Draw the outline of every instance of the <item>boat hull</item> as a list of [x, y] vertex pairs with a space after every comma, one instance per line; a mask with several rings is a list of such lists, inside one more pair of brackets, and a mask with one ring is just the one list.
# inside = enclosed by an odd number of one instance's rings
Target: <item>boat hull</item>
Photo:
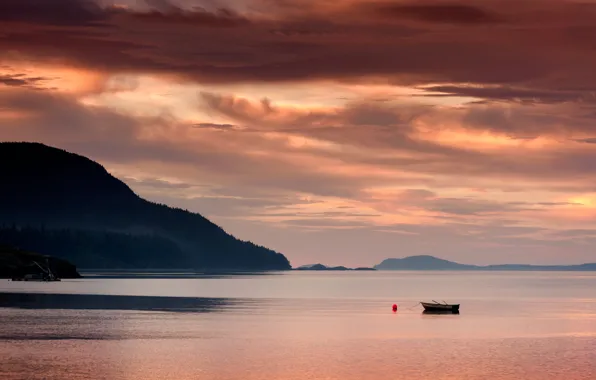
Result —
[[427, 303], [421, 302], [421, 303], [424, 308], [426, 312], [445, 313], [459, 313], [459, 309], [460, 305], [458, 304], [447, 304], [431, 303]]

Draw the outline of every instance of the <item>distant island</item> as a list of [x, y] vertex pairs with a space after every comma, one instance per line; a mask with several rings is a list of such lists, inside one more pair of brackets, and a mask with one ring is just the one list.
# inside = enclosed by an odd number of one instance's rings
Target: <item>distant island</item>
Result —
[[590, 263], [578, 265], [540, 265], [518, 264], [507, 264], [480, 266], [474, 265], [462, 264], [442, 259], [427, 255], [420, 255], [401, 258], [393, 258], [387, 259], [373, 267], [378, 270], [472, 270], [495, 271], [596, 271], [596, 263]]
[[77, 271], [76, 267], [68, 261], [49, 256], [45, 256], [34, 252], [25, 251], [14, 247], [0, 245], [0, 278], [22, 278], [28, 275], [37, 275], [43, 273], [42, 268], [47, 269], [48, 265], [51, 272], [59, 278], [80, 278], [81, 276]]
[[322, 264], [313, 264], [309, 265], [304, 265], [294, 269], [294, 270], [305, 271], [362, 271], [373, 271], [377, 269], [365, 267], [349, 268], [342, 266], [338, 266], [332, 267], [326, 266]]
[[251, 242], [239, 240], [199, 214], [150, 202], [139, 197], [124, 183], [111, 175], [99, 164], [85, 157], [38, 143], [0, 143], [0, 239], [0, 243], [22, 249], [64, 259], [80, 268], [107, 269], [176, 269], [253, 271], [288, 270], [292, 267], [284, 255]]

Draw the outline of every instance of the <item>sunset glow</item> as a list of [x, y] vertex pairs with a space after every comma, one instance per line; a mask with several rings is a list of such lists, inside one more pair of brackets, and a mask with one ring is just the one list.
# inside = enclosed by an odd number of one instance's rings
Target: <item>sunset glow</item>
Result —
[[[257, 0], [211, 2], [109, 1], [88, 2], [57, 0], [64, 11], [50, 12], [29, 0], [30, 13], [0, 7], [0, 135], [2, 141], [38, 141], [82, 154], [98, 161], [146, 198], [201, 213], [238, 237], [258, 242], [286, 254], [295, 265], [313, 262], [341, 262], [347, 265], [369, 265], [400, 251], [405, 255], [424, 254], [448, 246], [444, 257], [461, 262], [579, 263], [593, 260], [596, 235], [586, 237], [583, 231], [596, 231], [596, 108], [593, 43], [575, 34], [593, 35], [596, 4], [567, 1], [521, 1], [514, 10], [498, 1], [463, 1], [461, 7], [438, 8], [434, 1], [394, 2], [292, 0], [280, 2]], [[375, 249], [363, 255], [354, 241], [364, 242]], [[543, 249], [555, 240], [557, 254], [543, 254]], [[515, 255], [502, 247], [523, 247]], [[568, 238], [578, 235], [586, 245]]]

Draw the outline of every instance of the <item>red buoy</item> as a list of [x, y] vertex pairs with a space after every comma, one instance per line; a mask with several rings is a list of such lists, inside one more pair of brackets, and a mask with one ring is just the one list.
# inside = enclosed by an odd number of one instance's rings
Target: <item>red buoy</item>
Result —
[[398, 307], [397, 304], [393, 304], [392, 309], [395, 313], [396, 312]]

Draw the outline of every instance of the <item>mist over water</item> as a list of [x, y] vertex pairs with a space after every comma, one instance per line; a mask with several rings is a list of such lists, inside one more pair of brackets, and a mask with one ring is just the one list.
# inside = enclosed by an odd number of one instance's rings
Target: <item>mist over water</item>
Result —
[[[192, 276], [160, 275], [124, 278], [101, 276], [51, 283], [0, 281], [0, 379], [26, 379], [443, 379], [594, 379], [596, 371], [596, 274], [555, 272], [288, 272], [264, 274]], [[460, 315], [425, 315], [417, 302], [434, 300], [461, 303]], [[397, 314], [390, 309], [393, 303], [399, 304]]]

